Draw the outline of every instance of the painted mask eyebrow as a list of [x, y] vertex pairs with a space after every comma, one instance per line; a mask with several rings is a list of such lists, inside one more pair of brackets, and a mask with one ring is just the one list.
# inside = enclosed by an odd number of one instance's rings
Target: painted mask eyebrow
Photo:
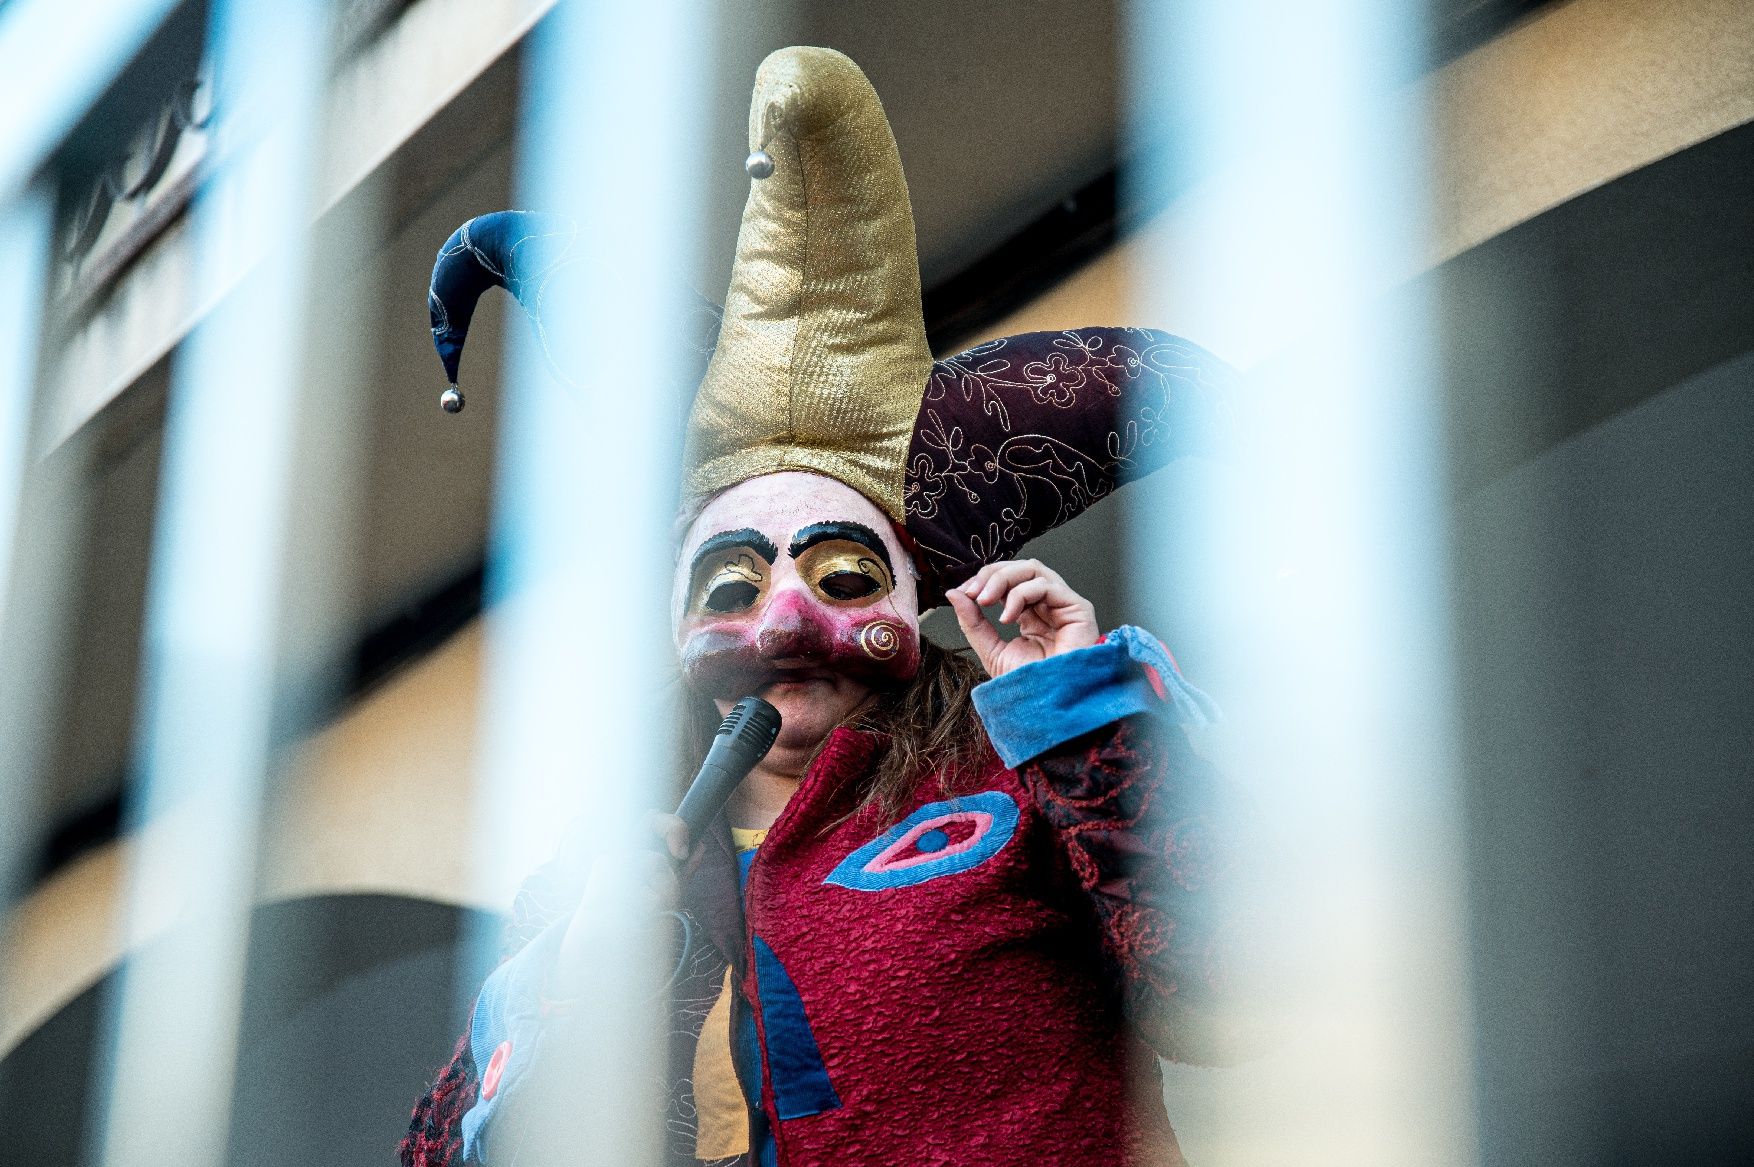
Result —
[[880, 536], [868, 526], [849, 520], [842, 520], [809, 525], [797, 532], [788, 548], [788, 554], [795, 559], [816, 544], [831, 540], [847, 540], [863, 546], [879, 558], [892, 577], [895, 572], [886, 547]]
[[746, 547], [753, 550], [771, 565], [778, 558], [778, 551], [772, 541], [754, 529], [744, 528], [718, 533], [707, 538], [699, 547], [692, 558], [690, 566], [691, 571], [697, 570], [704, 560], [714, 555], [733, 548]]

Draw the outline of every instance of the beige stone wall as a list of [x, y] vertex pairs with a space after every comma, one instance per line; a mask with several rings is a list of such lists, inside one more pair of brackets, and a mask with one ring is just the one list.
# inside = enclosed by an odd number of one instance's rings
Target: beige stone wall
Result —
[[[1681, 0], [1672, 4], [1635, 0], [1573, 0], [1544, 12], [1407, 89], [1403, 99], [1429, 110], [1428, 158], [1429, 227], [1419, 267], [1433, 266], [1589, 190], [1754, 118], [1754, 5], [1744, 0]], [[1167, 210], [1123, 246], [1110, 251], [1017, 313], [958, 345], [1023, 331], [1138, 322], [1133, 290], [1145, 281], [1147, 264], [1176, 252], [1175, 239], [1198, 219], [1203, 191], [1197, 190]], [[1166, 294], [1153, 325], [1200, 338], [1199, 309], [1172, 280], [1156, 280]], [[1268, 354], [1275, 337], [1219, 354], [1245, 366]]]
[[469, 845], [483, 642], [482, 622], [477, 620], [438, 650], [392, 680], [304, 746], [294, 766], [263, 859], [263, 898], [280, 899], [328, 893], [384, 892], [502, 910], [509, 901], [509, 889], [480, 887], [472, 878]]
[[1426, 88], [1435, 119], [1432, 193], [1434, 230], [1429, 260], [1435, 264], [1567, 200], [1754, 118], [1754, 7], [1745, 0], [1683, 0], [1666, 4], [1639, 0], [1571, 0], [1437, 72]]
[[[512, 889], [478, 886], [472, 875], [469, 852], [482, 626], [478, 620], [434, 652], [372, 693], [297, 750], [269, 823], [263, 851], [260, 896], [265, 901], [337, 893], [390, 893], [504, 910]], [[83, 856], [38, 887], [7, 920], [4, 949], [0, 949], [0, 1053], [9, 1049], [66, 1003], [115, 967], [124, 951], [165, 931], [176, 905], [168, 901], [154, 918], [133, 921], [126, 931], [120, 916], [135, 841], [124, 839]], [[188, 823], [171, 813], [149, 828], [183, 846], [200, 846]]]

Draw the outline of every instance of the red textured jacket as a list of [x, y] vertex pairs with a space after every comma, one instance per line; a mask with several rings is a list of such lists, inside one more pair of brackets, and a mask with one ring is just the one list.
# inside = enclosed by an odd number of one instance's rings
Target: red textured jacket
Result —
[[[1162, 1103], [1156, 1056], [1207, 1063], [1227, 1056], [1213, 1006], [1223, 987], [1220, 903], [1228, 849], [1219, 843], [1232, 814], [1225, 792], [1175, 724], [1202, 707], [1158, 644], [1135, 629], [1120, 629], [1099, 646], [1021, 668], [977, 689], [977, 706], [996, 750], [976, 772], [923, 778], [899, 824], [857, 804], [858, 792], [885, 744], [880, 734], [836, 730], [754, 857], [740, 904], [735, 861], [722, 828], [683, 890], [683, 904], [705, 932], [678, 992], [671, 1125], [676, 1163], [694, 1163], [687, 1075], [701, 1023], [728, 961], [757, 1041], [738, 1070], [761, 1093], [756, 1125], [772, 1135], [768, 1154], [784, 1167], [927, 1165], [982, 1167], [1050, 1162], [1093, 1166], [1182, 1163]], [[520, 965], [540, 972], [564, 923], [565, 892], [521, 896], [526, 929], [560, 918], [484, 988], [468, 1039], [419, 1110], [402, 1154], [415, 1167], [512, 1158], [493, 1130], [494, 1099], [481, 1097], [484, 1072], [502, 1097], [516, 1075], [520, 1029], [540, 1024], [537, 1010], [518, 1007]]]

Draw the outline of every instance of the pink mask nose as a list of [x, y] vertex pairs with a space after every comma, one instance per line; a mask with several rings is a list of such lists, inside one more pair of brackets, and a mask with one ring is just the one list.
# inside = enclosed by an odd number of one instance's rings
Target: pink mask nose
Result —
[[831, 654], [834, 641], [833, 630], [817, 606], [798, 590], [786, 590], [769, 597], [755, 639], [758, 656], [767, 661], [800, 658], [824, 659]]

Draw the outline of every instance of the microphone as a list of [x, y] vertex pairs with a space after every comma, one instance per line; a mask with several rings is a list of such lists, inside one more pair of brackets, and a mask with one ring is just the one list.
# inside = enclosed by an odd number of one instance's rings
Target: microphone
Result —
[[706, 827], [719, 813], [735, 788], [773, 746], [781, 726], [781, 715], [772, 705], [756, 696], [748, 696], [737, 702], [718, 729], [704, 761], [676, 811], [686, 826], [691, 848]]

